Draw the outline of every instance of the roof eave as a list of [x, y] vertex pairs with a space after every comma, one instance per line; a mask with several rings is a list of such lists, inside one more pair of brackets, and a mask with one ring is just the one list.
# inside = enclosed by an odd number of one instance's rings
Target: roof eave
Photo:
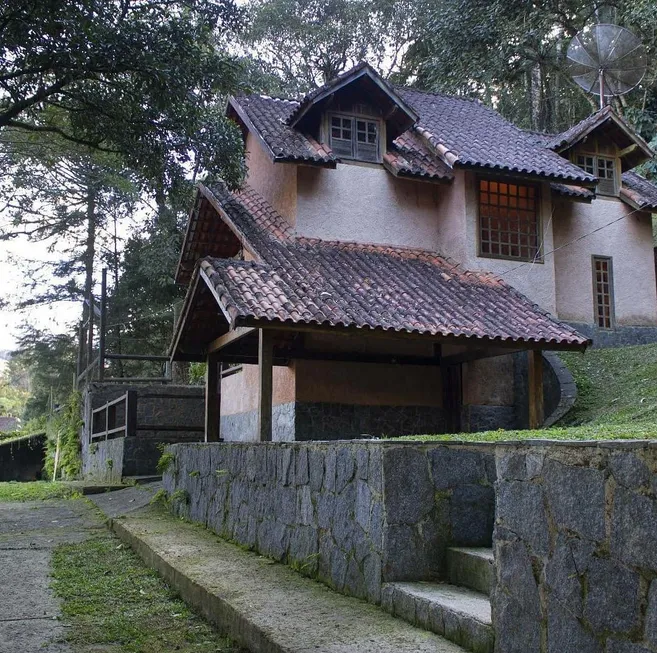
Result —
[[459, 160], [454, 163], [454, 167], [477, 170], [491, 174], [517, 178], [521, 178], [533, 181], [541, 181], [562, 183], [566, 184], [575, 183], [585, 188], [595, 190], [597, 183], [597, 179], [579, 178], [562, 175], [553, 175], [534, 173], [516, 169], [512, 169], [507, 167], [477, 164]]
[[352, 75], [348, 74], [336, 84], [328, 84], [325, 89], [320, 90], [312, 99], [304, 104], [303, 101], [297, 110], [291, 114], [287, 124], [291, 127], [295, 127], [312, 108], [333, 94], [344, 88], [362, 77], [366, 76], [379, 87], [379, 89], [387, 95], [393, 103], [403, 111], [413, 125], [417, 123], [419, 119], [419, 115], [391, 88], [368, 66], [365, 66], [356, 71]]

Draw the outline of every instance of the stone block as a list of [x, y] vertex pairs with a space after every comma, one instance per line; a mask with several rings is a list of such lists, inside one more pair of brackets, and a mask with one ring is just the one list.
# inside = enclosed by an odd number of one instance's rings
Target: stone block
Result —
[[639, 615], [639, 577], [636, 573], [609, 560], [594, 557], [589, 566], [587, 580], [588, 590], [585, 604], [584, 617], [597, 631], [607, 630], [613, 633], [625, 633], [630, 631], [638, 625]]
[[355, 517], [357, 522], [365, 532], [369, 532], [372, 503], [371, 491], [367, 483], [359, 479], [356, 483], [356, 496]]
[[311, 449], [308, 453], [309, 475], [310, 485], [312, 492], [318, 492], [322, 487], [324, 476], [324, 464], [325, 452], [317, 449]]
[[467, 484], [476, 484], [488, 479], [488, 475], [483, 454], [466, 450], [450, 448], [445, 446], [434, 449], [430, 451], [432, 477], [435, 489], [444, 490]]
[[384, 457], [385, 499], [387, 524], [415, 524], [421, 521], [433, 508], [433, 486], [429, 473], [429, 467], [427, 458], [423, 451], [408, 446], [385, 450]]
[[513, 451], [511, 452], [502, 451], [498, 454], [496, 462], [498, 478], [502, 480], [527, 480], [526, 454]]
[[498, 481], [496, 485], [497, 493], [497, 526], [509, 531], [527, 542], [535, 555], [547, 555], [549, 547], [549, 540], [548, 523], [542, 488], [534, 483], [519, 481]]
[[607, 643], [606, 653], [652, 653], [652, 650], [645, 647], [639, 644], [637, 644], [624, 640], [610, 638]]
[[331, 528], [333, 521], [335, 510], [335, 495], [327, 492], [327, 493], [318, 494], [316, 500], [317, 519], [319, 527], [325, 529]]
[[365, 598], [367, 594], [365, 584], [364, 576], [359, 566], [352, 556], [348, 561], [346, 574], [345, 576], [344, 589], [347, 594], [353, 596], [360, 598]]
[[[495, 648], [496, 653], [538, 653], [541, 649], [541, 627], [539, 619], [529, 614], [521, 603], [503, 592], [496, 590], [493, 595], [492, 602], [494, 607], [493, 614], [493, 624], [496, 635]], [[565, 648], [564, 653], [569, 650]]]
[[354, 542], [356, 525], [355, 518], [355, 501], [356, 493], [354, 485], [350, 483], [335, 499], [335, 507], [332, 526], [332, 533], [336, 543], [340, 547], [345, 551], [352, 550]]
[[381, 552], [383, 548], [383, 538], [385, 515], [383, 505], [380, 501], [374, 501], [372, 504], [369, 532], [369, 537], [372, 545], [375, 551]]
[[497, 588], [514, 599], [522, 606], [527, 616], [539, 620], [541, 611], [538, 585], [534, 576], [532, 561], [524, 543], [520, 541], [498, 543], [495, 553], [496, 559]]
[[393, 611], [393, 602], [395, 590], [394, 585], [388, 584], [384, 584], [381, 589], [381, 608], [387, 612], [392, 613]]
[[344, 553], [339, 549], [334, 547], [331, 552], [330, 557], [331, 562], [330, 567], [330, 580], [333, 585], [339, 592], [344, 590], [347, 571], [349, 561]]
[[305, 526], [312, 524], [314, 521], [314, 516], [313, 505], [311, 499], [311, 493], [309, 485], [305, 485], [297, 488], [297, 501], [296, 522]]
[[649, 469], [644, 460], [634, 452], [613, 452], [609, 461], [611, 471], [614, 478], [618, 484], [629, 488], [650, 487], [651, 474]]
[[613, 555], [627, 564], [645, 567], [651, 570], [657, 570], [657, 501], [652, 498], [634, 493], [619, 487], [615, 493], [611, 524], [611, 551]]
[[271, 514], [276, 516], [282, 523], [289, 525], [294, 524], [296, 519], [297, 499], [297, 495], [296, 488], [292, 487], [282, 487], [278, 486], [272, 496], [272, 498], [277, 504], [270, 506]]
[[289, 485], [294, 484], [294, 452], [292, 447], [284, 446], [278, 449], [277, 464], [277, 480], [283, 485]]
[[367, 480], [369, 472], [369, 456], [368, 445], [357, 448], [356, 452], [356, 456], [357, 478], [361, 480]]
[[645, 639], [652, 645], [657, 648], [657, 578], [651, 582], [651, 583], [648, 595], [648, 603], [646, 612], [645, 627]]
[[326, 450], [325, 461], [323, 487], [324, 491], [335, 492], [336, 468], [336, 450], [332, 447]]
[[289, 542], [289, 562], [294, 561], [298, 569], [304, 574], [311, 575], [316, 572], [318, 564], [318, 555], [319, 542], [317, 529], [310, 526], [298, 526], [291, 530]]
[[379, 554], [372, 552], [364, 558], [362, 564], [366, 596], [369, 601], [376, 603], [381, 602], [381, 558]]
[[547, 638], [548, 644], [547, 653], [563, 653], [570, 651], [581, 653], [603, 653], [603, 645], [590, 632], [585, 629], [577, 618], [555, 604], [550, 604], [548, 611], [548, 629]]
[[450, 507], [451, 520], [452, 544], [458, 546], [491, 546], [495, 512], [495, 495], [492, 487], [479, 485], [466, 485], [454, 488], [451, 498]]
[[368, 483], [374, 493], [381, 494], [383, 491], [383, 449], [379, 446], [369, 445], [369, 470]]
[[309, 483], [309, 462], [308, 451], [306, 447], [301, 447], [296, 452], [295, 479], [296, 485], [304, 485]]
[[412, 624], [416, 623], [416, 604], [415, 599], [412, 595], [402, 591], [396, 590], [393, 597], [394, 608], [394, 614], [398, 616]]
[[352, 452], [352, 446], [343, 446], [338, 449], [336, 457], [336, 476], [335, 491], [338, 493], [342, 492], [346, 485], [352, 481], [355, 471], [355, 461]]
[[[583, 567], [576, 564], [577, 554], [573, 552], [581, 549], [581, 545], [578, 541], [560, 532], [556, 541], [554, 553], [545, 566], [545, 580], [552, 597], [571, 613], [578, 616], [582, 616], [583, 578], [588, 566], [588, 560]], [[593, 545], [589, 544], [591, 555], [593, 552]]]
[[550, 460], [545, 463], [544, 477], [545, 491], [552, 514], [558, 527], [570, 529], [585, 538], [598, 541], [605, 538], [605, 474], [600, 470], [566, 465]]

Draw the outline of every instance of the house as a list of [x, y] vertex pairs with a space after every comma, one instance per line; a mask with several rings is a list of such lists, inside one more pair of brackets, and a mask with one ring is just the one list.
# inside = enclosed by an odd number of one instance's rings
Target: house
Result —
[[653, 337], [657, 332], [657, 300], [650, 211], [657, 208], [657, 188], [630, 170], [653, 154], [611, 109], [604, 109], [561, 135], [526, 133], [478, 102], [391, 86], [364, 63], [297, 101], [255, 95], [231, 98], [227, 112], [241, 128], [247, 152], [248, 174], [243, 188], [232, 191], [220, 183], [200, 185], [188, 223], [176, 279], [189, 287], [170, 350], [173, 359], [208, 361], [206, 396], [206, 438], [279, 440], [347, 438], [541, 425], [558, 384], [544, 351], [582, 350], [599, 337], [622, 340]]

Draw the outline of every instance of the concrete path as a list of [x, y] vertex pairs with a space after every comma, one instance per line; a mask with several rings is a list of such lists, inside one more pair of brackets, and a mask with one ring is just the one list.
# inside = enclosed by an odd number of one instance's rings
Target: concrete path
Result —
[[49, 588], [50, 580], [50, 561], [53, 548], [60, 544], [82, 541], [95, 530], [105, 528], [102, 519], [98, 512], [84, 500], [52, 500], [48, 501], [0, 503], [0, 653], [68, 653], [70, 648], [60, 643], [64, 633], [64, 626], [57, 620], [60, 613], [59, 602]]
[[[223, 541], [202, 527], [180, 521], [158, 508], [149, 506], [112, 521], [113, 530], [190, 603], [212, 622], [243, 646], [257, 653], [406, 653], [463, 653], [463, 649], [438, 636], [410, 625], [385, 613], [379, 608], [366, 602], [341, 595], [287, 567]], [[121, 491], [112, 495], [117, 500]]]

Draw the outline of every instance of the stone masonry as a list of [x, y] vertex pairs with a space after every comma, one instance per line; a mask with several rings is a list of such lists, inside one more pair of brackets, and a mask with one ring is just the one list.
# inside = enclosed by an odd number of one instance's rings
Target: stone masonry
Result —
[[346, 441], [334, 442], [179, 444], [167, 448], [175, 458], [163, 478], [175, 513], [205, 525], [223, 537], [288, 564], [342, 592], [379, 603], [382, 582], [401, 580], [425, 580], [441, 578], [445, 564], [445, 549], [450, 546], [490, 546], [493, 526], [495, 473], [493, 448], [486, 445], [399, 443], [380, 441]]
[[644, 442], [574, 443], [537, 442], [527, 445], [510, 445], [497, 447], [497, 506], [494, 543], [497, 582], [492, 596], [493, 620], [496, 633], [496, 653], [647, 653], [657, 651], [657, 444]]

